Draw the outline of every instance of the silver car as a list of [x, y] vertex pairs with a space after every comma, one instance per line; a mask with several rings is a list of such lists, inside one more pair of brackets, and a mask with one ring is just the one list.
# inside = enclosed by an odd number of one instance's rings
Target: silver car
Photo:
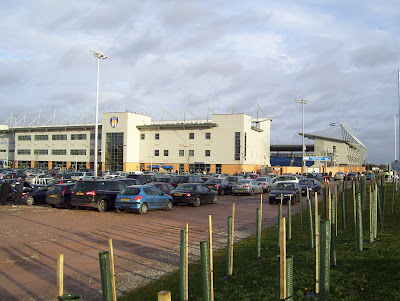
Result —
[[253, 195], [254, 193], [258, 193], [262, 194], [263, 192], [263, 187], [256, 182], [255, 180], [251, 179], [244, 179], [239, 181], [238, 180], [237, 184], [232, 185], [232, 192], [234, 195], [241, 194], [246, 194]]
[[254, 180], [262, 187], [264, 192], [269, 192], [272, 184], [272, 179], [269, 177], [259, 177]]

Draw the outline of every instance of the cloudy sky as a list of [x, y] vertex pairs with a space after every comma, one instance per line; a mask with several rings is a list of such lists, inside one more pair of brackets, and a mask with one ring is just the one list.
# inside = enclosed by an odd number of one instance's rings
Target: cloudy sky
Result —
[[43, 122], [56, 113], [56, 122], [61, 122], [71, 113], [77, 122], [88, 111], [94, 116], [96, 97], [97, 61], [89, 49], [96, 49], [109, 57], [100, 63], [99, 112], [130, 110], [138, 113], [144, 111], [160, 121], [164, 107], [164, 118], [182, 118], [185, 107], [199, 119], [205, 116], [208, 106], [217, 114], [229, 113], [233, 105], [238, 112], [254, 116], [258, 104], [268, 117], [274, 117], [271, 127], [271, 144], [301, 144], [302, 109], [295, 99], [303, 98], [309, 101], [305, 108], [305, 132], [315, 134], [330, 127], [330, 123], [342, 121], [370, 150], [368, 162], [385, 163], [394, 160], [394, 115], [399, 113], [398, 74], [400, 67], [400, 8], [397, 0], [347, 1], [342, 0], [274, 1], [222, 1], [118, 0], [114, 1], [84, 0], [66, 2], [45, 0], [3, 0], [0, 12], [0, 122], [4, 122], [13, 116], [12, 124], [26, 115], [26, 123], [30, 123], [40, 114]]

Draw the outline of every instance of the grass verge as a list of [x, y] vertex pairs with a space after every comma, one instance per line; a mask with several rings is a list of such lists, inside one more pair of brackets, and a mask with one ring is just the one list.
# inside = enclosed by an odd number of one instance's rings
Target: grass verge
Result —
[[[356, 252], [356, 241], [353, 214], [353, 204], [348, 191], [349, 199], [347, 206], [347, 219], [346, 229], [342, 230], [341, 204], [338, 205], [338, 235], [336, 240], [337, 250], [337, 266], [330, 269], [330, 300], [400, 300], [400, 289], [398, 285], [400, 281], [400, 204], [398, 194], [392, 214], [392, 185], [387, 183], [386, 200], [384, 207], [384, 229], [379, 229], [379, 223], [376, 243], [369, 243], [369, 195], [367, 195], [368, 202], [363, 213], [363, 235], [364, 239], [363, 252]], [[256, 239], [254, 235], [235, 244], [234, 255], [234, 268], [232, 277], [227, 280], [222, 280], [227, 273], [227, 263], [226, 250], [214, 251], [214, 290], [215, 300], [279, 300], [279, 263], [277, 257], [279, 250], [277, 246], [277, 225], [262, 231], [261, 259], [256, 259]], [[287, 254], [294, 255], [293, 267], [294, 279], [294, 300], [310, 300], [309, 293], [315, 292], [315, 249], [309, 248], [308, 227], [305, 204], [304, 203], [303, 220], [303, 232], [301, 227], [299, 214], [292, 216], [292, 240], [287, 241]], [[167, 290], [171, 292], [172, 300], [179, 300], [179, 270], [132, 292], [124, 294], [118, 300], [141, 301], [157, 300], [157, 292]], [[202, 300], [201, 266], [199, 261], [189, 266], [189, 300]], [[324, 206], [319, 205], [319, 213], [324, 212]], [[286, 204], [283, 210], [286, 215]]]

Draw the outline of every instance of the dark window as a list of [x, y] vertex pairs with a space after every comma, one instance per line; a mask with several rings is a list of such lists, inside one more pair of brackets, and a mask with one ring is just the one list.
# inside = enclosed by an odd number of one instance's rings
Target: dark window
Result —
[[34, 139], [38, 141], [48, 140], [48, 135], [34, 135]]
[[67, 140], [67, 135], [61, 134], [57, 135], [52, 135], [52, 140]]
[[18, 155], [29, 155], [31, 154], [31, 150], [25, 149], [19, 149], [18, 151]]
[[18, 137], [18, 141], [31, 141], [31, 135], [21, 135], [19, 136]]
[[106, 133], [105, 152], [105, 168], [108, 170], [123, 170], [124, 139], [124, 133]]
[[164, 150], [164, 156], [168, 156], [169, 155], [169, 151], [168, 150]]
[[155, 150], [154, 152], [154, 156], [159, 156], [159, 150]]
[[71, 134], [71, 140], [86, 140], [86, 134]]
[[205, 156], [209, 157], [211, 155], [211, 151], [209, 150], [205, 150]]
[[34, 155], [48, 155], [48, 150], [46, 149], [35, 149], [34, 151]]
[[189, 133], [189, 139], [194, 139], [194, 133]]
[[179, 156], [184, 156], [184, 150], [179, 150]]
[[59, 150], [53, 149], [52, 151], [52, 155], [66, 155], [67, 153], [67, 151], [65, 150]]
[[211, 133], [207, 132], [206, 134], [205, 132], [205, 138], [207, 139], [211, 139]]
[[86, 155], [86, 150], [84, 149], [82, 150], [70, 150], [70, 155]]
[[240, 160], [240, 132], [235, 132], [235, 160]]
[[159, 140], [160, 136], [160, 134], [159, 133], [155, 133], [155, 140]]
[[189, 156], [194, 156], [194, 150], [189, 150]]
[[141, 140], [145, 140], [145, 134], [141, 134], [140, 138], [141, 136]]

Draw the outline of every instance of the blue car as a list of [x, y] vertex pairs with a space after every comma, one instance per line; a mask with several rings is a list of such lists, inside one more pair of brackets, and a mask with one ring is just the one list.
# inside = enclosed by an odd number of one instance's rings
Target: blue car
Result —
[[127, 210], [138, 212], [141, 214], [145, 214], [148, 210], [159, 209], [171, 210], [173, 205], [173, 201], [172, 197], [166, 194], [159, 189], [153, 186], [147, 185], [136, 185], [132, 186], [124, 187], [121, 191], [117, 196], [115, 200], [115, 207], [118, 212], [123, 212]]
[[307, 178], [309, 179], [303, 179], [299, 181], [299, 187], [300, 185], [302, 195], [306, 195], [308, 190], [310, 194], [310, 196], [312, 196], [316, 193], [314, 192], [321, 193], [321, 185], [319, 181], [315, 179], [311, 178]]

